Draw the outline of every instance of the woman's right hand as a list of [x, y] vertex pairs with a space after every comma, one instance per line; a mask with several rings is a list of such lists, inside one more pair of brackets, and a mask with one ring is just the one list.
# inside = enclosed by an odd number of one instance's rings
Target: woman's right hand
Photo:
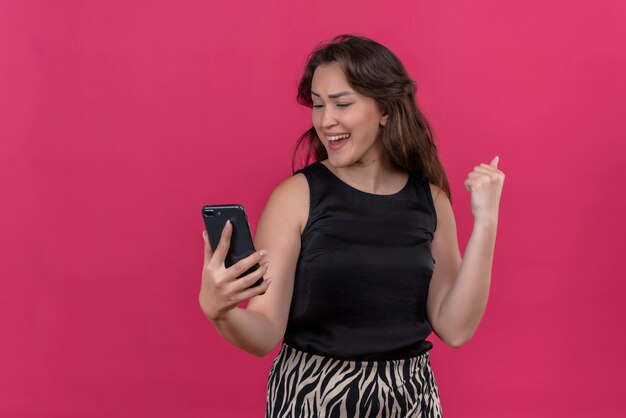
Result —
[[[265, 292], [271, 282], [271, 278], [266, 278], [259, 286], [248, 288], [252, 285], [266, 273], [269, 263], [261, 263], [267, 254], [266, 250], [258, 251], [243, 259], [226, 269], [224, 262], [229, 248], [232, 231], [232, 226], [229, 220], [223, 230], [217, 249], [213, 253], [206, 231], [203, 231], [204, 247], [204, 262], [199, 300], [202, 311], [209, 320], [213, 321], [222, 319], [241, 302]], [[236, 278], [242, 274], [257, 263], [261, 266], [256, 270], [239, 279]]]

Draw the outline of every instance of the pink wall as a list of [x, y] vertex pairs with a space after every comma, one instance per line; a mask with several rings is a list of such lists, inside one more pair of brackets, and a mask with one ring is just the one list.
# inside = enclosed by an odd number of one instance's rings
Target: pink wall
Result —
[[463, 181], [473, 166], [500, 154], [500, 167], [506, 174], [489, 307], [473, 341], [456, 351], [435, 340], [432, 361], [446, 417], [621, 417], [625, 366], [623, 241], [626, 234], [623, 170], [626, 110], [626, 9], [619, 0], [592, 3], [564, 1], [381, 2], [287, 1], [235, 3], [194, 1], [0, 1], [0, 257], [0, 417], [255, 417], [263, 414], [266, 381], [273, 355], [260, 360], [225, 343], [204, 319], [197, 303], [202, 255], [200, 206], [207, 203], [240, 202], [246, 206], [254, 225], [272, 188], [290, 173], [290, 156], [295, 139], [310, 123], [310, 112], [295, 103], [295, 90], [305, 58], [315, 44], [343, 32], [363, 34], [386, 44], [401, 58], [418, 84], [418, 100], [433, 123], [451, 183], [462, 250], [471, 232], [472, 216]]

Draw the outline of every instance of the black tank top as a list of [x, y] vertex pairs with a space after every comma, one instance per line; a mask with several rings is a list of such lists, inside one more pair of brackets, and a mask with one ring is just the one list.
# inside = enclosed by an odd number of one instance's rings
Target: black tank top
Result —
[[338, 178], [324, 165], [318, 162], [300, 170], [306, 177], [310, 191], [310, 206], [308, 220], [301, 237], [301, 250], [297, 264], [293, 294], [284, 341], [288, 345], [307, 352], [341, 359], [360, 360], [390, 360], [417, 356], [431, 349], [433, 344], [425, 340], [432, 330], [426, 316], [426, 304], [429, 285], [434, 266], [431, 250], [431, 245], [436, 225], [436, 214], [428, 180], [411, 174], [403, 190], [391, 195], [380, 195], [364, 192], [350, 186]]

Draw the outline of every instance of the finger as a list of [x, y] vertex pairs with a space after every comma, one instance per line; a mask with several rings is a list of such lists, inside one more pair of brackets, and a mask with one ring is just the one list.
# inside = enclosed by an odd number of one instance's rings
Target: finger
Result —
[[270, 263], [265, 262], [258, 268], [253, 272], [247, 275], [236, 280], [233, 286], [233, 291], [243, 291], [251, 286], [264, 276], [267, 272]]
[[209, 242], [207, 233], [204, 229], [202, 232], [204, 243], [204, 265], [207, 265], [211, 258], [213, 253], [213, 251]]
[[475, 167], [474, 170], [474, 171], [489, 174], [497, 173], [497, 169], [493, 168], [491, 165], [485, 164], [484, 163], [480, 165]]
[[465, 180], [464, 185], [467, 191], [470, 192], [471, 192], [471, 188], [473, 183], [472, 184], [472, 180], [468, 179], [469, 180]]
[[255, 296], [261, 295], [261, 294], [265, 293], [269, 286], [272, 280], [271, 277], [268, 277], [258, 286], [248, 289], [247, 289], [240, 293], [241, 300], [249, 299]]
[[485, 164], [483, 163], [478, 166], [475, 167], [475, 171], [498, 175], [500, 176], [504, 176], [504, 173], [500, 170], [496, 168], [495, 168], [491, 165]]
[[256, 264], [260, 264], [263, 258], [267, 255], [267, 251], [263, 250], [258, 251], [239, 261], [226, 270], [233, 275], [229, 274], [232, 281], [243, 274]]
[[486, 169], [482, 168], [479, 168], [472, 172], [473, 173], [468, 174], [468, 177], [470, 177], [470, 174], [474, 173], [474, 176], [479, 177], [488, 177], [490, 180], [495, 181], [499, 181], [500, 178], [504, 176], [504, 174], [496, 170], [496, 171]]
[[496, 156], [490, 163], [491, 166], [497, 169], [498, 164], [499, 160], [499, 156]]
[[214, 255], [213, 260], [220, 265], [223, 265], [230, 246], [230, 241], [232, 233], [232, 223], [228, 219], [222, 231], [219, 243], [215, 251]]
[[480, 181], [498, 181], [498, 177], [499, 177], [498, 173], [488, 172], [478, 172], [474, 172], [468, 173], [468, 178], [473, 180], [477, 182]]

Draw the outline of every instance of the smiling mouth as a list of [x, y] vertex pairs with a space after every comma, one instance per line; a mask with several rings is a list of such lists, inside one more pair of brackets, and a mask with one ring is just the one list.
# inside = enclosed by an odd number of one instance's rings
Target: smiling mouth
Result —
[[334, 135], [326, 135], [326, 136], [329, 141], [333, 141], [350, 138], [351, 134], [347, 133], [344, 134]]
[[337, 149], [344, 145], [351, 138], [351, 134], [347, 134], [343, 135], [333, 136], [327, 137], [330, 149]]

